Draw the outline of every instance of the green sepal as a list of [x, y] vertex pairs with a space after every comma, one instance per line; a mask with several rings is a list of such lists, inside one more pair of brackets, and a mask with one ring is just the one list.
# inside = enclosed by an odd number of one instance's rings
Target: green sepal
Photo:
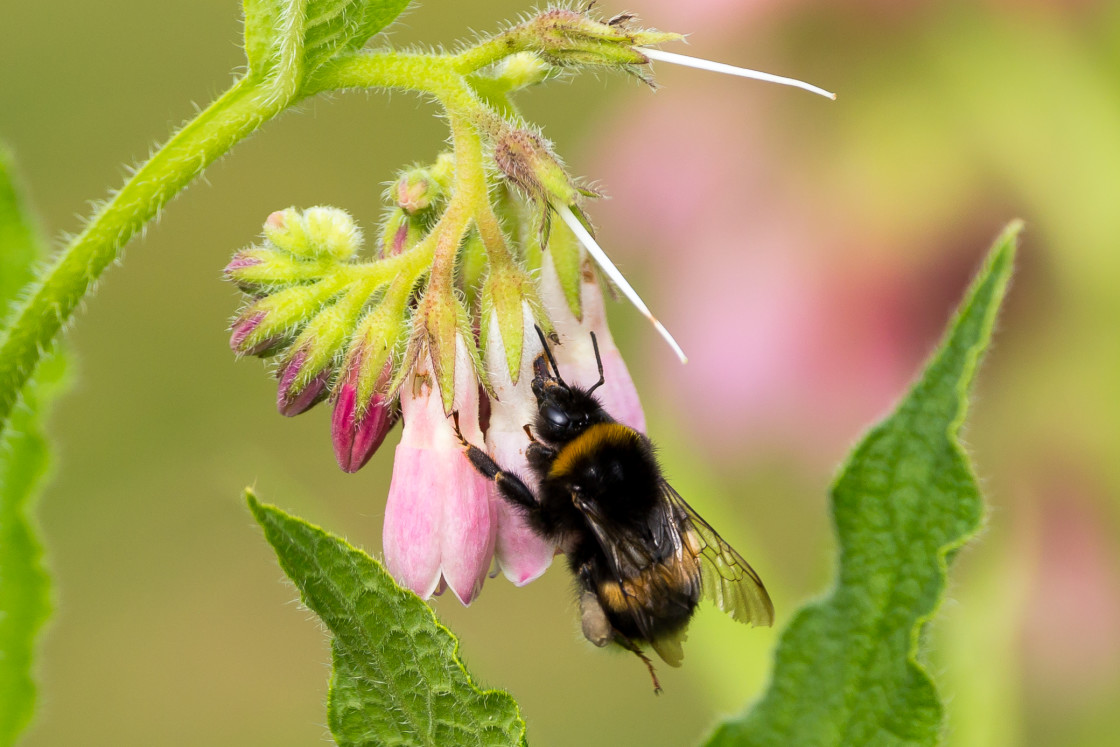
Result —
[[422, 337], [421, 344], [431, 356], [432, 368], [446, 413], [450, 414], [454, 402], [456, 363], [456, 339], [460, 332], [460, 319], [466, 317], [466, 311], [454, 293], [449, 291], [440, 291], [430, 283], [419, 303], [418, 311]]
[[459, 656], [457, 638], [437, 620], [430, 607], [412, 592], [401, 588], [378, 562], [341, 539], [267, 504], [261, 504], [248, 489], [245, 500], [288, 577], [296, 584], [304, 604], [319, 617], [332, 634], [332, 664], [327, 720], [335, 741], [343, 747], [362, 745], [421, 745], [429, 747], [448, 745], [516, 745], [525, 743], [525, 725], [515, 701], [508, 693], [476, 687]]
[[485, 247], [477, 231], [472, 230], [462, 242], [456, 262], [458, 270], [457, 275], [457, 284], [464, 294], [466, 308], [474, 310], [476, 303], [480, 303], [480, 294], [479, 290], [484, 272], [488, 267], [488, 259]]
[[[360, 366], [357, 387], [357, 400], [359, 404], [359, 415], [372, 398], [375, 391], [381, 389], [388, 391], [390, 382], [394, 380], [400, 351], [407, 339], [409, 326], [406, 306], [387, 301], [369, 311], [359, 323], [350, 348], [346, 355], [346, 368], [356, 365]], [[390, 371], [385, 372], [388, 363]]]
[[949, 561], [980, 528], [984, 511], [980, 489], [958, 437], [968, 408], [969, 393], [1009, 283], [1021, 224], [1015, 221], [1001, 234], [924, 373], [893, 413], [865, 436], [841, 471], [831, 490], [833, 518], [840, 548], [836, 585], [827, 598], [809, 603], [796, 614], [780, 638], [770, 688], [752, 710], [721, 725], [706, 744], [723, 747], [746, 745], [936, 745], [945, 733], [944, 706], [919, 655], [926, 626], [945, 597]]
[[582, 320], [582, 275], [583, 251], [578, 239], [572, 231], [561, 221], [553, 221], [543, 261], [551, 260], [570, 310], [577, 320]]
[[319, 280], [332, 272], [338, 265], [332, 258], [324, 257], [310, 260], [297, 258], [268, 246], [254, 246], [235, 253], [225, 272], [226, 277], [237, 284], [238, 288], [244, 292], [256, 295], [270, 294], [297, 284], [302, 285]]
[[488, 396], [494, 396], [495, 392], [490, 382], [482, 359], [481, 352], [475, 341], [474, 328], [472, 320], [464, 304], [460, 302], [458, 306], [458, 321], [459, 333], [465, 344], [467, 354], [473, 368], [473, 374]]
[[632, 44], [637, 47], [656, 46], [667, 43], [685, 40], [685, 35], [673, 32], [665, 32], [654, 30], [640, 30], [642, 31], [631, 32], [630, 36]]
[[527, 305], [531, 312], [541, 306], [530, 278], [522, 269], [511, 263], [496, 267], [492, 266], [490, 273], [484, 282], [481, 295], [480, 340], [483, 351], [488, 350], [490, 345], [498, 342], [491, 339], [491, 321], [496, 318], [511, 381], [516, 384], [520, 376], [525, 324], [524, 313]]
[[306, 386], [326, 368], [335, 366], [341, 357], [344, 349], [358, 327], [361, 309], [371, 296], [365, 288], [358, 287], [347, 293], [341, 300], [324, 308], [310, 320], [292, 344], [280, 365], [280, 371], [302, 350], [304, 357], [300, 370], [291, 384], [292, 391], [299, 391]]

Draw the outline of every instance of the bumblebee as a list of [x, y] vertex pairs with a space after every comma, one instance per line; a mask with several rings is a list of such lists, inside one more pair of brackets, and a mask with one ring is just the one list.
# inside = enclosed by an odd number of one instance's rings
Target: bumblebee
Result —
[[565, 383], [542, 331], [537, 329], [545, 352], [534, 363], [533, 391], [538, 413], [533, 424], [524, 426], [530, 440], [526, 458], [540, 484], [536, 494], [515, 474], [502, 468], [484, 451], [459, 437], [474, 468], [497, 485], [501, 497], [523, 514], [534, 531], [559, 546], [577, 583], [583, 635], [598, 647], [614, 643], [638, 655], [649, 669], [656, 693], [661, 689], [652, 663], [641, 647], [647, 643], [668, 666], [680, 666], [686, 628], [701, 598], [706, 597], [736, 620], [766, 627], [773, 623], [773, 605], [758, 575], [737, 552], [670, 487], [657, 462], [651, 442], [645, 435], [616, 421], [602, 407], [593, 392], [605, 382], [596, 339], [592, 336], [600, 380], [587, 390]]

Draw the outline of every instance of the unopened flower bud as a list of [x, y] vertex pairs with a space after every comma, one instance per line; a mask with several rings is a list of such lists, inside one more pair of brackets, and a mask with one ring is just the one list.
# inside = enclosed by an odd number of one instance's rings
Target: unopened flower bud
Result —
[[392, 211], [384, 226], [379, 252], [381, 258], [396, 256], [407, 250], [421, 240], [423, 233], [418, 221], [412, 217], [402, 208], [397, 208]]
[[293, 286], [259, 299], [247, 307], [231, 326], [230, 348], [242, 355], [268, 355], [286, 347], [304, 326], [332, 302], [340, 289], [345, 286], [345, 278], [333, 278], [317, 283]]
[[442, 196], [442, 188], [427, 168], [415, 168], [403, 173], [394, 185], [392, 191], [393, 201], [411, 216], [427, 209], [438, 199]]
[[332, 441], [337, 461], [342, 471], [354, 473], [366, 464], [379, 447], [396, 421], [392, 408], [391, 400], [384, 390], [387, 386], [392, 366], [385, 366], [379, 379], [382, 384], [378, 391], [363, 397], [360, 388], [361, 370], [359, 364], [347, 368], [339, 385], [332, 415]]
[[301, 212], [293, 208], [271, 213], [264, 226], [264, 235], [276, 247], [297, 257], [312, 258], [328, 257], [338, 261], [348, 261], [358, 252], [362, 239], [361, 233], [348, 213], [338, 208], [321, 206], [309, 208]]
[[574, 184], [543, 138], [527, 130], [504, 127], [494, 146], [494, 161], [506, 177], [532, 199], [540, 203], [557, 201], [563, 204], [572, 204], [582, 192]]
[[506, 58], [497, 66], [495, 77], [503, 81], [510, 90], [517, 90], [543, 82], [554, 69], [537, 54], [530, 52], [520, 52]]
[[277, 407], [281, 415], [290, 417], [303, 413], [324, 399], [328, 394], [328, 384], [331, 371], [324, 368], [308, 381], [302, 381], [306, 377], [304, 366], [308, 358], [307, 348], [301, 348], [282, 365], [278, 372], [279, 381], [277, 399]]
[[237, 252], [223, 271], [226, 279], [236, 283], [240, 290], [251, 295], [265, 295], [294, 285], [321, 279], [332, 270], [332, 262], [322, 259], [310, 261], [299, 259], [268, 246], [254, 246]]
[[647, 63], [647, 59], [635, 46], [658, 44], [683, 38], [678, 34], [633, 29], [632, 16], [624, 15], [605, 23], [593, 19], [581, 12], [558, 8], [542, 12], [529, 22], [530, 33], [540, 46], [540, 51], [549, 61], [559, 65], [592, 65], [626, 68]]
[[254, 311], [250, 310], [239, 317], [231, 326], [230, 347], [237, 355], [267, 357], [276, 353], [282, 348], [288, 338], [279, 333], [262, 335], [260, 330], [267, 317], [267, 313], [263, 311]]
[[383, 441], [397, 419], [390, 393], [394, 376], [393, 350], [404, 331], [403, 320], [394, 316], [391, 308], [384, 306], [362, 319], [355, 331], [335, 388], [334, 409], [332, 415], [332, 441], [339, 466], [345, 471], [354, 472], [364, 466]]

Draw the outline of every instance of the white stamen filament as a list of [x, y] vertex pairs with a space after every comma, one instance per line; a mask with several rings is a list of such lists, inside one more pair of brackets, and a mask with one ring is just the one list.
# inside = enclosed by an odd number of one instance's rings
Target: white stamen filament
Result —
[[726, 64], [645, 47], [639, 47], [639, 51], [650, 59], [690, 67], [790, 86], [796, 87], [835, 100], [836, 94], [799, 80], [734, 66]]
[[608, 277], [642, 314], [652, 323], [659, 333], [669, 344], [682, 363], [687, 363], [687, 357], [679, 345], [661, 322], [653, 316], [648, 307], [576, 216], [567, 205], [557, 204], [553, 206], [568, 227], [574, 232], [591, 256]]

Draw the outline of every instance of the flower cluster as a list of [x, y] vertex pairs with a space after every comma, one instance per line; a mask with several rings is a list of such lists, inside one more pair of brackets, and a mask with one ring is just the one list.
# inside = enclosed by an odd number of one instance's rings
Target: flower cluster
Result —
[[448, 116], [454, 148], [428, 165], [405, 169], [386, 191], [387, 211], [375, 248], [361, 257], [362, 234], [347, 213], [336, 208], [285, 209], [267, 217], [261, 243], [236, 253], [224, 272], [249, 298], [232, 325], [230, 343], [235, 353], [275, 359], [279, 413], [294, 416], [325, 400], [332, 404], [331, 436], [339, 467], [353, 473], [366, 464], [398, 420], [403, 422], [386, 509], [383, 540], [386, 565], [398, 580], [425, 598], [449, 588], [464, 605], [475, 599], [492, 562], [518, 586], [542, 575], [557, 549], [533, 533], [468, 461], [450, 418], [455, 412], [464, 438], [485, 448], [503, 467], [529, 477], [525, 453], [537, 405], [530, 389], [534, 361], [542, 352], [533, 327], [539, 326], [555, 340], [555, 354], [568, 382], [589, 387], [598, 377], [591, 332], [597, 337], [607, 383], [596, 393], [612, 416], [644, 432], [645, 420], [633, 382], [607, 328], [602, 288], [607, 280], [636, 305], [684, 360], [683, 352], [594, 240], [580, 203], [594, 194], [570, 177], [549, 143], [521, 120], [508, 94], [572, 69], [611, 67], [646, 79], [651, 58], [696, 65], [694, 60], [649, 49], [679, 36], [635, 28], [629, 15], [601, 22], [584, 13], [553, 8], [456, 57], [483, 61], [482, 70], [444, 80], [434, 89]]

